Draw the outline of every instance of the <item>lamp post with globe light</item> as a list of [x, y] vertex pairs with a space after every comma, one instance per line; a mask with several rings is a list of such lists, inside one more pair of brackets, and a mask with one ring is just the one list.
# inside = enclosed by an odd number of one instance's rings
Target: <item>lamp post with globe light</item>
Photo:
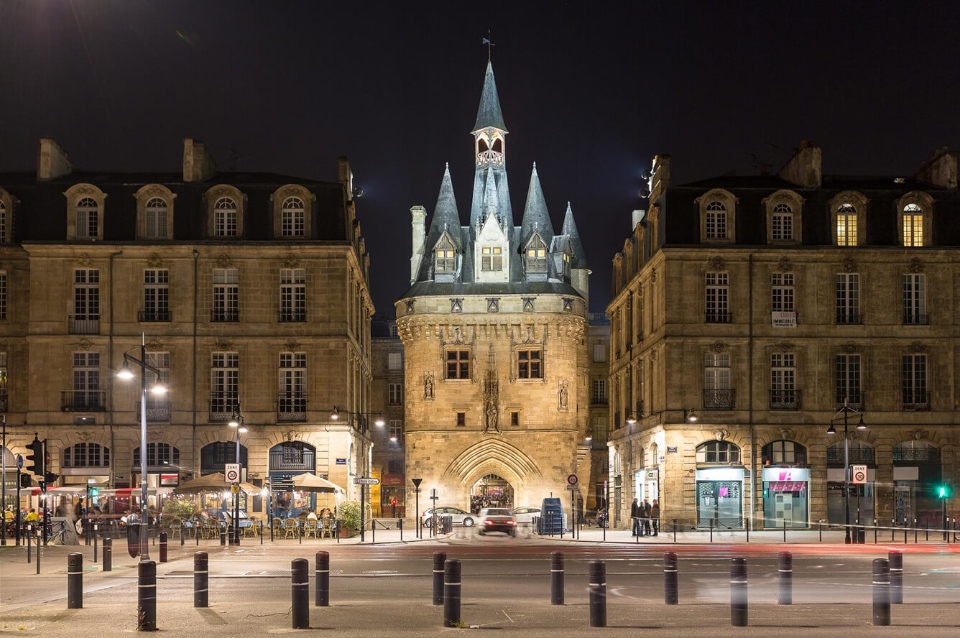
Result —
[[[242, 477], [242, 465], [241, 456], [240, 435], [247, 432], [244, 422], [239, 400], [238, 400], [233, 411], [230, 421], [228, 422], [228, 426], [236, 429], [236, 462], [240, 467], [237, 484]], [[234, 511], [230, 545], [240, 545], [240, 524], [239, 513], [240, 491], [238, 485], [233, 493]]]
[[140, 359], [127, 353], [123, 353], [123, 364], [121, 368], [116, 374], [118, 378], [125, 380], [131, 380], [135, 375], [128, 364], [132, 363], [140, 367], [141, 391], [140, 412], [141, 434], [140, 454], [141, 468], [141, 494], [139, 531], [140, 555], [140, 562], [149, 561], [149, 544], [147, 540], [148, 524], [149, 523], [147, 505], [148, 486], [147, 473], [147, 388], [146, 371], [156, 374], [156, 381], [150, 392], [156, 395], [165, 395], [167, 388], [163, 385], [160, 370], [146, 361], [145, 333], [141, 333]]

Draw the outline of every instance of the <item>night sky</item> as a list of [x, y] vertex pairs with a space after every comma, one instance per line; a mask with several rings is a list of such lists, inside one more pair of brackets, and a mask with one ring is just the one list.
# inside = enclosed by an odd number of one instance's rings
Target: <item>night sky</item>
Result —
[[77, 170], [179, 172], [184, 136], [205, 141], [221, 169], [270, 172], [334, 181], [337, 155], [347, 155], [364, 194], [357, 209], [372, 261], [373, 293], [378, 313], [393, 314], [392, 302], [409, 286], [410, 206], [424, 205], [432, 217], [445, 164], [449, 162], [462, 220], [468, 216], [473, 174], [472, 136], [488, 52], [481, 40], [490, 33], [494, 68], [507, 129], [507, 163], [518, 224], [534, 160], [557, 231], [570, 200], [591, 268], [591, 311], [602, 311], [609, 300], [610, 263], [628, 233], [632, 209], [646, 208], [640, 175], [657, 152], [672, 155], [674, 184], [730, 173], [753, 174], [764, 164], [778, 171], [802, 138], [823, 148], [824, 173], [908, 175], [940, 145], [957, 146], [960, 136], [960, 6], [955, 2], [758, 2], [700, 1], [485, 2], [161, 0], [4, 0], [0, 5], [0, 171], [35, 170], [38, 138], [51, 136], [67, 150]]

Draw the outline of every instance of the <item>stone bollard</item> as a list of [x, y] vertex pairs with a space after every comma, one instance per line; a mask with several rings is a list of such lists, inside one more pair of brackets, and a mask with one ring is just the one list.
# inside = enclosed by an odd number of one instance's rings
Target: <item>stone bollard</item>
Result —
[[194, 556], [194, 607], [199, 608], [204, 608], [208, 606], [209, 577], [208, 570], [208, 554], [205, 552], [196, 552]]
[[589, 603], [590, 627], [605, 627], [607, 622], [606, 613], [606, 589], [605, 562], [600, 560], [595, 560], [590, 562], [589, 569], [589, 581], [588, 585], [589, 595]]
[[112, 538], [108, 537], [103, 539], [103, 557], [102, 569], [104, 572], [108, 572], [112, 571]]
[[291, 564], [292, 611], [292, 629], [309, 629], [309, 590], [308, 561], [304, 559], [294, 559]]
[[434, 552], [433, 557], [433, 605], [443, 605], [443, 600], [444, 565], [446, 560], [446, 552]]
[[443, 604], [444, 610], [444, 627], [459, 627], [461, 624], [461, 615], [460, 611], [461, 603], [461, 562], [457, 559], [445, 560], [444, 567]]
[[678, 605], [678, 572], [677, 555], [673, 552], [664, 552], [664, 592], [666, 605]]
[[72, 553], [68, 555], [68, 568], [67, 589], [68, 609], [82, 609], [83, 587], [83, 573], [82, 569], [83, 555], [80, 553]]
[[730, 579], [731, 589], [731, 626], [747, 626], [748, 622], [747, 575], [746, 561], [742, 558], [731, 558], [731, 575]]
[[890, 578], [889, 562], [885, 559], [873, 559], [873, 626], [889, 626], [891, 623], [891, 613], [889, 596]]
[[153, 560], [138, 562], [138, 612], [137, 631], [153, 631], [157, 630], [156, 617], [156, 564]]
[[564, 557], [562, 552], [555, 551], [551, 553], [551, 604], [556, 605], [564, 605]]
[[792, 554], [789, 552], [779, 552], [778, 577], [778, 604], [785, 605], [792, 605]]
[[325, 551], [318, 551], [316, 554], [316, 582], [315, 605], [324, 607], [329, 606], [329, 553]]

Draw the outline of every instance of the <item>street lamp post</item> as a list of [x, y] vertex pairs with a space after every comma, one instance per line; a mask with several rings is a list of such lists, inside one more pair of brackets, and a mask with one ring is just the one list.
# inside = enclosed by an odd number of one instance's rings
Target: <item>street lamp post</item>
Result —
[[153, 394], [164, 394], [166, 390], [162, 383], [160, 370], [146, 362], [145, 334], [141, 333], [140, 359], [126, 353], [123, 354], [123, 366], [117, 373], [118, 378], [129, 380], [134, 376], [129, 366], [130, 362], [140, 367], [141, 376], [141, 398], [140, 405], [141, 439], [140, 451], [141, 461], [141, 493], [139, 541], [141, 546], [140, 557], [140, 562], [149, 561], [149, 544], [147, 540], [148, 525], [147, 500], [148, 487], [147, 472], [147, 409], [146, 405], [147, 391], [146, 372], [150, 371], [157, 375], [157, 380], [152, 389]]
[[240, 495], [239, 484], [242, 477], [242, 463], [241, 458], [240, 435], [247, 432], [247, 428], [243, 425], [244, 421], [239, 400], [237, 400], [231, 419], [228, 423], [229, 426], [236, 429], [236, 462], [240, 468], [238, 475], [237, 487], [233, 494], [234, 508], [231, 545], [240, 545], [240, 530], [239, 509]]
[[864, 424], [862, 412], [850, 407], [848, 401], [845, 397], [843, 405], [839, 411], [831, 418], [829, 426], [827, 430], [827, 434], [835, 434], [834, 422], [838, 420], [842, 414], [844, 430], [844, 499], [845, 521], [845, 544], [851, 544], [849, 496], [849, 447], [848, 424], [848, 417], [850, 413], [859, 415], [859, 421], [857, 425], [857, 429], [862, 430], [866, 428]]
[[[341, 411], [338, 406], [334, 406], [330, 413], [330, 419], [337, 422], [342, 414], [352, 415], [358, 417], [361, 424], [361, 430], [362, 434], [366, 435], [368, 427], [368, 418], [372, 413]], [[365, 535], [365, 497], [367, 484], [359, 481], [355, 479], [355, 483], [359, 483], [361, 500], [360, 515], [360, 539], [363, 543]], [[379, 428], [383, 428], [386, 423], [381, 413], [376, 413], [374, 424]], [[363, 467], [360, 469], [361, 475], [365, 473], [368, 468], [368, 462], [366, 458], [366, 452], [364, 452], [364, 458]], [[364, 476], [360, 476], [359, 479], [369, 479], [370, 477]]]

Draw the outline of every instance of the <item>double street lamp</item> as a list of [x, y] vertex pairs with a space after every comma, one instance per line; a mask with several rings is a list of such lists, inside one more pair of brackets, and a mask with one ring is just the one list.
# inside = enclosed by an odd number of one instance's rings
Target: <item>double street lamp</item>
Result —
[[248, 431], [244, 424], [244, 419], [241, 409], [239, 400], [238, 399], [229, 422], [228, 426], [236, 429], [236, 462], [239, 467], [237, 486], [233, 488], [234, 511], [230, 545], [240, 545], [240, 520], [239, 513], [240, 493], [239, 484], [242, 477], [242, 465], [241, 456], [240, 435]]
[[148, 486], [147, 461], [147, 385], [146, 372], [153, 372], [156, 376], [156, 381], [150, 392], [155, 395], [162, 395], [166, 393], [166, 388], [163, 384], [160, 370], [146, 361], [145, 334], [141, 333], [140, 359], [127, 353], [123, 354], [123, 364], [121, 368], [116, 374], [118, 378], [125, 380], [133, 380], [134, 374], [130, 367], [131, 362], [140, 368], [141, 390], [140, 410], [141, 432], [140, 457], [141, 465], [141, 494], [139, 531], [140, 555], [140, 562], [149, 561], [149, 544], [147, 538], [149, 518], [147, 507]]
[[850, 483], [849, 476], [850, 471], [849, 454], [848, 418], [850, 414], [859, 415], [859, 421], [856, 427], [859, 430], [867, 429], [863, 421], [863, 416], [862, 412], [849, 406], [848, 400], [845, 396], [843, 405], [830, 421], [827, 433], [831, 435], [836, 434], [834, 423], [840, 419], [842, 414], [844, 437], [844, 499], [845, 521], [845, 544], [851, 544], [849, 496]]

